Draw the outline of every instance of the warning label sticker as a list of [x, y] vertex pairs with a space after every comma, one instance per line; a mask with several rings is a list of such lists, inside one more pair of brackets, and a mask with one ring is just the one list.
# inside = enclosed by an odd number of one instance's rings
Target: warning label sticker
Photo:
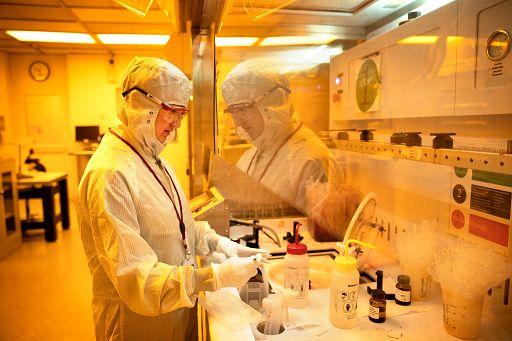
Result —
[[511, 201], [512, 196], [510, 192], [503, 191], [498, 189], [485, 187], [476, 185], [471, 185], [471, 194], [470, 209], [482, 212], [505, 219], [510, 219]]

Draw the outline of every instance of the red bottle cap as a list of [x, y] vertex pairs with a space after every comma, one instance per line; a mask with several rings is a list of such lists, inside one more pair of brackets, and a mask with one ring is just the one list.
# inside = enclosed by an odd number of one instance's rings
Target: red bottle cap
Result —
[[287, 252], [288, 254], [297, 255], [302, 255], [307, 253], [307, 247], [305, 244], [299, 243], [299, 229], [301, 225], [301, 224], [297, 223], [295, 227], [295, 242], [293, 243], [289, 243], [287, 246]]
[[287, 246], [287, 252], [288, 254], [297, 255], [302, 255], [307, 253], [307, 247], [305, 244], [299, 243], [289, 243]]

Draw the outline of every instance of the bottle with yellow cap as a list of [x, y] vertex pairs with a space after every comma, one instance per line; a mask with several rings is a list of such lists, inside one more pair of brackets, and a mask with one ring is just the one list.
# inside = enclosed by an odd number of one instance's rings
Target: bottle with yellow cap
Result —
[[[334, 267], [331, 275], [329, 319], [333, 326], [344, 329], [353, 328], [357, 322], [357, 307], [359, 284], [359, 279], [360, 275], [357, 269], [357, 259], [348, 255], [349, 243], [357, 243], [368, 247], [375, 248], [374, 246], [356, 240], [348, 239], [344, 246], [344, 255], [339, 255], [334, 262]], [[343, 245], [337, 242], [337, 245], [341, 247]]]

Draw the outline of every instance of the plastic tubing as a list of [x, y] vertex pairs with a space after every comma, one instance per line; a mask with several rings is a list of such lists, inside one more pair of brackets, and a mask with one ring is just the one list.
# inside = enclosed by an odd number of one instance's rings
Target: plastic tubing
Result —
[[363, 199], [356, 210], [356, 211], [352, 217], [352, 218], [346, 231], [344, 236], [343, 243], [345, 245], [347, 245], [348, 239], [349, 239], [353, 229], [354, 225], [364, 209], [370, 201], [370, 200], [374, 200], [376, 203], [377, 195], [375, 192], [369, 192]]

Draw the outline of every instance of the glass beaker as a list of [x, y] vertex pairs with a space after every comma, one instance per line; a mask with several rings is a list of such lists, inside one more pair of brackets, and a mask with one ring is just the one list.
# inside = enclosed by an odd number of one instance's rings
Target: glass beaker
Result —
[[418, 265], [404, 261], [400, 261], [401, 268], [402, 274], [410, 276], [411, 294], [411, 300], [428, 300], [431, 296], [432, 278], [428, 271], [426, 266]]
[[456, 337], [464, 339], [474, 339], [478, 338], [480, 329], [484, 294], [472, 295], [467, 295], [467, 293], [462, 293], [460, 289], [453, 289], [442, 285], [443, 311], [443, 320], [445, 330], [450, 334]]

